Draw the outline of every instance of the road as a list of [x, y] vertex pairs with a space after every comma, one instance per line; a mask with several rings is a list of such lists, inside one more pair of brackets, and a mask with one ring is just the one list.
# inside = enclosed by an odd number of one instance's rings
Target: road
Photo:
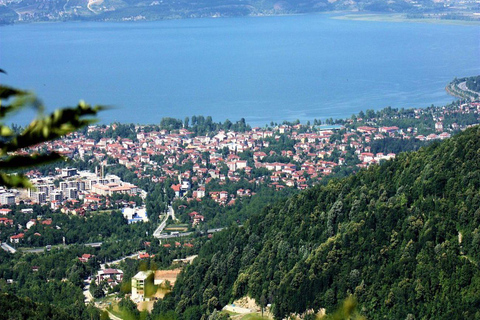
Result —
[[[195, 232], [187, 232], [183, 233], [180, 233], [172, 235], [165, 234], [161, 234], [156, 238], [161, 239], [170, 239], [174, 238], [185, 237], [193, 234]], [[207, 233], [210, 234], [222, 231], [222, 230], [226, 228], [217, 228], [213, 229], [209, 229], [208, 228]]]
[[90, 7], [93, 5], [99, 5], [104, 2], [102, 1], [104, 0], [89, 0], [87, 6], [88, 10], [89, 10], [94, 13], [99, 13], [95, 11]]
[[101, 269], [105, 269], [105, 267], [108, 263], [108, 265], [113, 265], [117, 264], [122, 261], [126, 259], [132, 259], [136, 257], [140, 254], [140, 250], [139, 252], [134, 253], [128, 256], [125, 256], [116, 260], [107, 262], [103, 264], [100, 264]]
[[153, 235], [155, 238], [163, 239], [162, 235], [161, 235], [164, 229], [165, 228], [169, 217], [171, 217], [174, 222], [175, 220], [175, 213], [172, 207], [173, 206], [168, 206], [166, 217], [164, 219], [157, 228], [154, 232]]
[[465, 92], [470, 93], [474, 95], [478, 94], [478, 92], [473, 91], [467, 88], [466, 83], [466, 81], [459, 83], [457, 86], [459, 89]]
[[174, 211], [172, 206], [168, 206], [168, 214], [170, 214], [172, 218], [173, 221], [177, 220], [176, 219], [175, 215], [175, 211]]
[[105, 310], [107, 311], [110, 318], [110, 319], [115, 320], [122, 320], [122, 319], [116, 316], [110, 312], [111, 311]]
[[2, 249], [8, 252], [12, 253], [16, 253], [17, 250], [12, 247], [6, 243], [2, 243], [1, 246]]
[[20, 248], [21, 252], [28, 253], [43, 253], [45, 249], [44, 247], [39, 247], [41, 248], [27, 249], [21, 249]]
[[[18, 249], [22, 252], [27, 253], [43, 253], [45, 249], [45, 247], [38, 247], [40, 248], [26, 249]], [[102, 244], [102, 242], [95, 242], [91, 243], [87, 243], [83, 245], [85, 246], [90, 247], [100, 247]], [[70, 245], [62, 246], [64, 245], [59, 245], [51, 248], [66, 248]]]
[[466, 81], [465, 81], [463, 82], [462, 82], [457, 85], [461, 90], [465, 91], [469, 91], [473, 92], [472, 91], [468, 89], [466, 85]]
[[94, 301], [94, 299], [92, 295], [89, 290], [90, 289], [90, 285], [89, 284], [84, 287], [83, 293], [85, 297], [85, 304], [87, 304], [91, 302], [92, 301]]
[[161, 234], [156, 238], [161, 239], [169, 239], [183, 237], [188, 236], [193, 234], [195, 232], [184, 232], [186, 233], [171, 234], [170, 235], [166, 234]]
[[[153, 236], [158, 239], [169, 239], [188, 236], [194, 233], [193, 232], [189, 232], [167, 235], [169, 234], [162, 234], [163, 231], [166, 226], [169, 217], [172, 217], [172, 220], [176, 220], [175, 213], [172, 207], [173, 206], [168, 206], [167, 213], [166, 217], [164, 219], [153, 233]], [[209, 233], [213, 233], [218, 232], [224, 229], [225, 228], [217, 228], [215, 229], [210, 229], [206, 232]]]
[[100, 246], [104, 243], [100, 242], [94, 242], [92, 243], [88, 243], [84, 244], [84, 246], [91, 247], [102, 247]]

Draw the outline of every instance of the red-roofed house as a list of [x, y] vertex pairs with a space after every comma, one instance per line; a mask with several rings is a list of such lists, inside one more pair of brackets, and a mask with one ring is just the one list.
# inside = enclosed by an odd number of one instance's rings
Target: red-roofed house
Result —
[[0, 224], [2, 224], [6, 226], [9, 225], [13, 225], [13, 219], [9, 219], [4, 217], [0, 217]]
[[88, 262], [91, 257], [93, 257], [93, 255], [89, 254], [83, 254], [82, 257], [77, 258], [80, 259], [78, 260], [84, 263]]
[[13, 243], [19, 243], [20, 239], [23, 239], [24, 237], [24, 233], [19, 233], [19, 234], [11, 236], [10, 238], [10, 242]]
[[96, 280], [98, 284], [104, 280], [107, 280], [111, 285], [115, 283], [119, 283], [122, 281], [123, 277], [123, 271], [118, 269], [105, 269], [98, 271], [97, 275]]
[[10, 213], [11, 213], [12, 210], [10, 209], [0, 209], [0, 214], [2, 215], [6, 215]]
[[175, 194], [176, 197], [180, 197], [181, 195], [181, 184], [177, 184], [176, 186], [175, 184], [170, 187], [174, 190]]

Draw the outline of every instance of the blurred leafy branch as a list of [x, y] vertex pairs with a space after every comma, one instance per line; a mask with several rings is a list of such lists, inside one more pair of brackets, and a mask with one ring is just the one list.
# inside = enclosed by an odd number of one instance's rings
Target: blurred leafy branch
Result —
[[342, 306], [337, 309], [333, 314], [324, 316], [320, 319], [324, 320], [366, 320], [366, 318], [359, 313], [357, 309], [358, 304], [356, 300], [352, 295], [344, 300]]
[[[25, 150], [41, 143], [59, 138], [97, 121], [96, 114], [105, 108], [101, 106], [90, 106], [81, 100], [76, 107], [69, 107], [56, 110], [50, 114], [44, 115], [44, 107], [41, 102], [33, 93], [13, 88], [0, 84], [0, 185], [9, 188], [29, 188], [33, 186], [25, 175], [14, 173], [15, 171], [40, 165], [65, 158], [56, 152], [42, 154], [38, 153], [26, 154]], [[12, 128], [5, 124], [5, 118], [27, 107], [31, 107], [37, 110], [37, 117], [20, 132], [16, 132]], [[1, 68], [0, 72], [5, 73]]]

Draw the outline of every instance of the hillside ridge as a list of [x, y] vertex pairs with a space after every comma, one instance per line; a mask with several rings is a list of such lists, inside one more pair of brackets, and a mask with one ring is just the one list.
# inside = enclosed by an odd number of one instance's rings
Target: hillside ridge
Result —
[[405, 0], [384, 1], [380, 0], [322, 0], [318, 1], [306, 0], [285, 0], [281, 1], [271, 0], [232, 0], [228, 1], [212, 0], [202, 0], [193, 2], [186, 0], [175, 1], [171, 0], [60, 0], [53, 1], [44, 0], [3, 0], [0, 4], [0, 23], [6, 24], [20, 22], [59, 21], [75, 20], [116, 21], [158, 20], [191, 18], [276, 15], [327, 12], [342, 11], [376, 13], [403, 13], [412, 18], [432, 18], [474, 20], [478, 19], [473, 14], [478, 8], [478, 4], [464, 2], [457, 0], [450, 1], [444, 0], [433, 1], [423, 0], [413, 2]]
[[178, 280], [172, 295], [157, 303], [153, 314], [159, 315], [171, 308], [180, 315], [192, 308], [200, 308], [205, 315], [240, 297], [247, 295], [273, 305], [271, 311], [278, 320], [292, 313], [301, 313], [308, 309], [326, 308], [329, 313], [348, 296], [353, 295], [358, 299], [361, 312], [370, 319], [419, 319], [424, 318], [447, 319], [462, 319], [478, 317], [480, 300], [480, 272], [477, 265], [480, 260], [480, 208], [480, 127], [476, 126], [442, 143], [435, 143], [416, 152], [401, 154], [395, 159], [343, 179], [330, 181], [327, 185], [317, 186], [285, 201], [268, 207], [252, 218], [241, 228], [235, 227], [216, 235], [202, 249], [194, 264], [188, 267]]

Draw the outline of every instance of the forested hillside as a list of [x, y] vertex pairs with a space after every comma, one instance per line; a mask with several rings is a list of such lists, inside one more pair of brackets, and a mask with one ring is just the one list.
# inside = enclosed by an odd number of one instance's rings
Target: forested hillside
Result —
[[196, 1], [182, 0], [166, 0], [156, 1], [134, 0], [88, 0], [58, 0], [54, 1], [44, 0], [6, 0], [0, 7], [0, 24], [7, 23], [35, 21], [95, 20], [100, 21], [153, 20], [210, 17], [255, 16], [283, 14], [292, 14], [335, 11], [340, 10], [358, 12], [399, 13], [414, 14], [417, 19], [423, 13], [450, 14], [449, 18], [456, 18], [466, 19], [465, 14], [455, 15], [460, 12], [465, 13], [470, 17], [479, 4], [462, 2], [460, 6], [445, 5], [446, 3], [451, 4], [451, 0], [419, 0], [414, 2], [406, 0], [393, 0], [389, 1], [377, 0], [287, 0], [280, 1], [274, 0], [200, 0]]
[[55, 320], [65, 320], [76, 319], [68, 313], [61, 309], [52, 306], [48, 304], [41, 304], [35, 303], [28, 299], [23, 299], [7, 293], [0, 293], [0, 306], [2, 306], [0, 318], [2, 319], [17, 320], [23, 319], [38, 320], [46, 319]]
[[352, 294], [358, 299], [360, 312], [370, 319], [471, 319], [480, 317], [480, 229], [480, 127], [474, 127], [442, 143], [436, 143], [417, 152], [401, 154], [396, 159], [341, 180], [331, 180], [328, 185], [315, 187], [288, 200], [266, 208], [240, 227], [233, 227], [214, 236], [202, 249], [194, 264], [188, 267], [178, 280], [172, 295], [156, 304], [152, 315], [167, 315], [171, 318], [187, 318], [186, 314], [210, 313], [238, 297], [249, 295], [262, 304], [271, 303], [275, 318], [280, 319], [292, 312], [302, 312], [309, 308], [333, 310], [343, 299]]
[[466, 83], [467, 88], [473, 91], [480, 92], [480, 76], [473, 76], [475, 77], [471, 77], [467, 78]]

